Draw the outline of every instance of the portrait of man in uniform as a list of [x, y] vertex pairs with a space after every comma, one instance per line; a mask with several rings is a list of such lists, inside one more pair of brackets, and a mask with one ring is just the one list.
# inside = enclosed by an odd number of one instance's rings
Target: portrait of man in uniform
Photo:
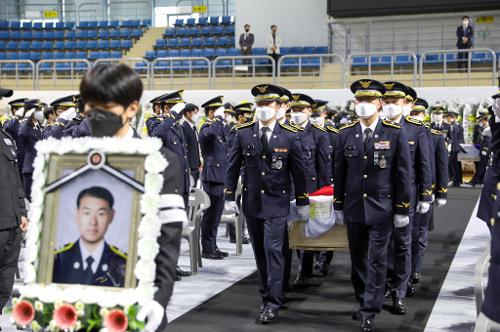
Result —
[[[106, 188], [99, 186], [91, 186], [80, 191], [77, 196], [74, 223], [79, 233], [79, 237], [74, 241], [66, 244], [55, 250], [54, 255], [53, 282], [58, 283], [91, 285], [95, 286], [124, 287], [127, 261], [127, 255], [104, 239], [110, 225], [114, 222], [116, 212], [114, 207], [115, 201], [112, 193]], [[69, 224], [70, 220], [65, 223], [59, 223], [58, 227], [63, 228]]]

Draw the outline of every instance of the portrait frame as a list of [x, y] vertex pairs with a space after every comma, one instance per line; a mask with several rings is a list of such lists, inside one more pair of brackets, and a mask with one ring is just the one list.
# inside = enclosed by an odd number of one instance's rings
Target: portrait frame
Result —
[[[154, 283], [156, 269], [155, 258], [159, 251], [157, 239], [161, 232], [159, 217], [160, 192], [163, 186], [163, 172], [169, 164], [160, 151], [162, 145], [161, 140], [154, 138], [64, 138], [59, 140], [53, 138], [36, 143], [37, 156], [34, 162], [32, 201], [28, 215], [31, 223], [26, 236], [26, 247], [23, 254], [24, 260], [20, 268], [25, 283], [19, 287], [21, 298], [37, 299], [43, 303], [54, 303], [58, 302], [96, 304], [103, 308], [119, 305], [124, 306], [140, 305], [152, 300], [156, 290]], [[126, 265], [125, 282], [124, 287], [112, 287], [52, 282], [56, 231], [57, 227], [57, 209], [60, 202], [58, 189], [89, 171], [101, 171], [133, 188], [132, 217], [129, 224], [128, 257]]]

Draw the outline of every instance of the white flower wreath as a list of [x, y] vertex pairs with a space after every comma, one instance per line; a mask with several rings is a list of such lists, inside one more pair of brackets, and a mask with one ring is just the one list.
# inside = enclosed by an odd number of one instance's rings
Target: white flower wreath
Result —
[[[37, 156], [34, 163], [32, 194], [32, 201], [28, 215], [30, 222], [30, 227], [26, 235], [26, 246], [23, 256], [24, 260], [21, 267], [24, 279], [24, 284], [18, 288], [22, 298], [37, 298], [44, 303], [67, 302], [73, 303], [79, 301], [86, 304], [92, 304], [96, 303], [102, 307], [112, 307], [117, 305], [130, 306], [136, 303], [142, 304], [153, 299], [156, 289], [154, 285], [154, 278], [156, 269], [155, 258], [160, 250], [156, 240], [161, 233], [158, 211], [162, 181], [162, 173], [169, 164], [160, 151], [162, 145], [161, 140], [154, 138], [137, 139], [133, 138], [82, 138], [74, 139], [70, 138], [56, 139], [50, 138], [36, 144]], [[77, 285], [40, 284], [36, 282], [42, 225], [48, 162], [51, 153], [60, 155], [72, 153], [84, 154], [93, 150], [99, 150], [109, 154], [140, 155], [146, 155], [144, 166], [145, 174], [144, 193], [140, 199], [142, 217], [138, 227], [138, 237], [137, 250], [139, 258], [135, 270], [135, 275], [138, 281], [137, 287], [133, 289], [97, 287]]]

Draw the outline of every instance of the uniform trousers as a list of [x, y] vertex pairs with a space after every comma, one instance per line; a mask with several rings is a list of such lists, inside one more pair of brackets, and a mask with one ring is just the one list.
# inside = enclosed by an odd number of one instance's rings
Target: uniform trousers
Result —
[[458, 152], [451, 152], [449, 158], [449, 167], [450, 181], [453, 181], [453, 185], [458, 185], [462, 183], [462, 166], [460, 161], [458, 161]]
[[204, 211], [201, 224], [201, 241], [203, 253], [214, 253], [217, 248], [216, 240], [217, 238], [218, 229], [221, 219], [224, 207], [224, 184], [209, 182], [203, 182], [203, 189], [208, 195], [210, 199], [210, 207]]
[[23, 180], [23, 184], [25, 196], [26, 199], [31, 202], [31, 190], [33, 179], [33, 173], [24, 173], [23, 175], [22, 173]]
[[393, 226], [391, 222], [375, 225], [367, 225], [359, 223], [354, 223], [347, 221], [346, 224], [351, 260], [351, 279], [355, 292], [356, 298], [360, 304], [360, 312], [364, 318], [372, 318], [381, 311], [383, 303], [387, 270], [387, 253], [391, 232]]
[[429, 234], [429, 223], [432, 218], [433, 212], [433, 207], [432, 204], [428, 212], [424, 214], [416, 213], [414, 218], [412, 232], [412, 260], [411, 258], [412, 266], [412, 274], [421, 272], [422, 260], [426, 250], [428, 242]]
[[0, 313], [10, 299], [12, 293], [14, 282], [21, 247], [22, 231], [17, 227], [15, 228], [4, 229], [0, 230]]
[[283, 292], [284, 264], [283, 248], [284, 234], [287, 224], [287, 216], [267, 218], [264, 219], [245, 214], [248, 229], [257, 265], [259, 280], [259, 291], [266, 309], [271, 309], [276, 310], [281, 309]]

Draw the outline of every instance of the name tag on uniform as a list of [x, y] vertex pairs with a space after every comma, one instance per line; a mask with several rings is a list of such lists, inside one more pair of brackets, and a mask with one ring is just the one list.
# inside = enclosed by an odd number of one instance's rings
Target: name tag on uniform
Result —
[[245, 144], [243, 147], [248, 150], [251, 150], [255, 148], [255, 146], [250, 144]]
[[274, 152], [283, 153], [287, 153], [288, 151], [288, 149], [286, 148], [274, 148], [273, 150]]
[[377, 150], [390, 150], [390, 141], [379, 141], [374, 143], [374, 149]]
[[415, 145], [415, 141], [409, 141], [409, 143], [408, 141], [409, 145]]
[[6, 138], [4, 138], [4, 141], [6, 145], [11, 146], [13, 145], [12, 141], [10, 139]]

